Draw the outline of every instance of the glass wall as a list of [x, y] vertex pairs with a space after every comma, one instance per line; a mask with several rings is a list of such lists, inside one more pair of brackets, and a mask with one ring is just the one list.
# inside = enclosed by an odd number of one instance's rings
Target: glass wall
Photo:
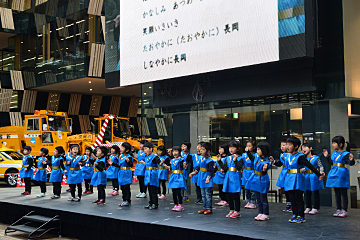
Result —
[[4, 32], [0, 41], [0, 71], [18, 70], [24, 72], [24, 82], [26, 88], [36, 87], [81, 78], [88, 76], [89, 63], [92, 43], [104, 43], [104, 36], [101, 31], [102, 27], [100, 16], [88, 15], [87, 10], [89, 4], [89, 0], [83, 1], [44, 1], [35, 7], [35, 1], [28, 1], [32, 9], [13, 14], [15, 27], [15, 30], [2, 29]]
[[[279, 159], [280, 152], [280, 142], [290, 136], [296, 136], [304, 143], [309, 143], [313, 145], [315, 153], [319, 155], [325, 168], [326, 174], [331, 168], [326, 158], [322, 155], [323, 149], [327, 149], [331, 154], [331, 138], [335, 134], [344, 136], [348, 139], [349, 131], [340, 129], [336, 124], [338, 117], [345, 120], [349, 119], [350, 141], [353, 141], [352, 152], [356, 157], [360, 158], [358, 139], [360, 135], [360, 115], [350, 114], [348, 119], [347, 108], [344, 116], [336, 110], [337, 105], [321, 98], [315, 93], [304, 93], [265, 97], [254, 99], [242, 99], [229, 101], [202, 103], [187, 105], [180, 105], [163, 108], [157, 108], [153, 104], [153, 93], [158, 89], [153, 89], [153, 84], [143, 84], [142, 93], [142, 115], [143, 123], [148, 125], [148, 137], [157, 137], [157, 126], [152, 118], [165, 118], [166, 127], [168, 135], [164, 139], [167, 148], [181, 144], [184, 140], [189, 141], [194, 145], [200, 141], [209, 141], [212, 145], [212, 156], [217, 155], [220, 144], [229, 142], [233, 139], [238, 139], [244, 149], [247, 141], [252, 140], [258, 142], [265, 141], [271, 144], [271, 154], [275, 159]], [[321, 192], [321, 205], [332, 206], [332, 190], [327, 188]], [[271, 182], [271, 190], [279, 191], [276, 182], [281, 169], [273, 166], [270, 172]], [[351, 168], [351, 185], [357, 186], [357, 172], [358, 166]], [[345, 102], [345, 106], [351, 100], [343, 99], [339, 102]], [[192, 148], [192, 154], [196, 149]]]

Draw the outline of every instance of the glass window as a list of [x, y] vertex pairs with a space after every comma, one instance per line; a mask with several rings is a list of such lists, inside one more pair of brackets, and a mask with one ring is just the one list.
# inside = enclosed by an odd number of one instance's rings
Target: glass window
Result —
[[14, 151], [1, 151], [0, 153], [6, 158], [10, 160], [22, 160], [23, 155], [21, 153]]
[[42, 142], [45, 143], [53, 143], [53, 140], [51, 132], [45, 132], [43, 133], [42, 134]]
[[28, 119], [27, 124], [27, 131], [39, 131], [40, 127], [39, 129], [39, 120], [38, 118], [36, 119]]
[[49, 116], [48, 120], [49, 122], [49, 127], [50, 131], [68, 131], [67, 124], [65, 117], [53, 116]]

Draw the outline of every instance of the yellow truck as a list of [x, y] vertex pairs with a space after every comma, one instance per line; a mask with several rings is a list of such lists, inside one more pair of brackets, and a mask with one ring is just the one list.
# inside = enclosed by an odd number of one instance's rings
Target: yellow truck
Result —
[[39, 156], [40, 148], [47, 147], [51, 156], [56, 146], [62, 146], [67, 150], [68, 142], [67, 135], [71, 133], [71, 119], [68, 118], [66, 112], [57, 112], [42, 110], [40, 111], [35, 111], [33, 115], [26, 115], [23, 126], [9, 126], [0, 128], [0, 143], [7, 146], [9, 148], [21, 152], [24, 146], [31, 146], [33, 150], [31, 154], [34, 155]]

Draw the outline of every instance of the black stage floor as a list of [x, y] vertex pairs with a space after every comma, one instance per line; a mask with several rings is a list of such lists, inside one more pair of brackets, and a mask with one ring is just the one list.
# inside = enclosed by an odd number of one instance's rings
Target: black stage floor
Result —
[[[32, 195], [26, 196], [20, 195], [24, 188], [6, 188], [0, 189], [0, 222], [11, 223], [30, 211], [34, 211], [38, 214], [49, 216], [60, 215], [62, 220], [63, 236], [85, 239], [177, 239], [185, 240], [194, 239], [307, 239], [360, 239], [360, 209], [349, 209], [348, 217], [343, 219], [332, 217], [335, 208], [323, 207], [318, 215], [305, 217], [307, 222], [302, 224], [287, 223], [292, 214], [282, 212], [284, 204], [270, 203], [270, 220], [265, 222], [258, 222], [253, 219], [257, 214], [257, 209], [248, 210], [243, 208], [243, 201], [241, 211], [242, 219], [226, 219], [225, 215], [229, 212], [228, 207], [214, 207], [212, 215], [200, 215], [196, 212], [202, 207], [194, 204], [193, 195], [190, 202], [184, 204], [185, 212], [177, 213], [170, 211], [173, 206], [171, 194], [167, 200], [159, 200], [159, 210], [149, 210], [143, 209], [148, 200], [135, 198], [138, 186], [132, 185], [132, 206], [127, 208], [121, 208], [117, 206], [121, 200], [121, 196], [111, 196], [106, 199], [107, 205], [99, 206], [90, 203], [96, 199], [97, 193], [83, 197], [80, 203], [68, 202], [69, 193], [63, 193], [61, 198], [56, 200], [49, 199], [50, 194], [41, 199], [35, 198], [39, 191], [38, 187], [34, 187]], [[52, 187], [48, 185], [48, 193], [52, 193]], [[214, 202], [218, 202], [218, 197], [214, 195]]]

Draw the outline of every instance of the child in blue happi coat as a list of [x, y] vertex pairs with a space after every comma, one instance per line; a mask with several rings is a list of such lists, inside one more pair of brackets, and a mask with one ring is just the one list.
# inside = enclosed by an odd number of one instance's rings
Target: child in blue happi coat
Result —
[[22, 161], [22, 166], [20, 170], [20, 178], [22, 178], [24, 179], [25, 187], [25, 192], [21, 193], [23, 195], [30, 195], [31, 193], [31, 179], [33, 176], [33, 174], [34, 170], [32, 169], [33, 165], [33, 158], [31, 155], [32, 148], [29, 146], [25, 146], [23, 150], [23, 154], [24, 154]]
[[[244, 186], [245, 190], [245, 195], [247, 204], [243, 207], [249, 209], [255, 209], [256, 207], [256, 199], [254, 191], [251, 190], [246, 188], [246, 184], [249, 178], [252, 174], [254, 171], [254, 162], [250, 160], [247, 154], [248, 153], [243, 153], [242, 157], [243, 161], [242, 183], [242, 186]], [[254, 156], [256, 155], [256, 146], [255, 141], [251, 140], [246, 143], [246, 146], [251, 154]]]
[[269, 190], [270, 185], [270, 181], [269, 177], [267, 173], [271, 166], [268, 156], [270, 155], [270, 145], [266, 142], [261, 142], [256, 145], [257, 148], [255, 156], [249, 152], [248, 148], [245, 149], [246, 153], [250, 160], [254, 162], [254, 171], [249, 178], [245, 186], [248, 189], [254, 191], [257, 200], [257, 204], [259, 209], [259, 213], [254, 220], [263, 221], [269, 220], [269, 206], [267, 197], [267, 193]]
[[223, 187], [222, 191], [226, 193], [226, 196], [229, 204], [230, 212], [225, 216], [228, 218], [241, 218], [240, 209], [240, 204], [241, 182], [241, 172], [243, 161], [242, 157], [239, 157], [240, 153], [240, 144], [236, 141], [231, 141], [228, 146], [229, 146], [229, 150], [230, 154], [222, 160], [220, 155], [217, 155], [218, 163], [222, 169], [219, 171], [226, 173], [224, 178]]
[[160, 163], [161, 162], [159, 157], [155, 154], [153, 154], [154, 145], [152, 143], [148, 142], [144, 144], [144, 151], [146, 155], [145, 160], [145, 166], [146, 164], [145, 173], [145, 179], [144, 181], [146, 186], [148, 187], [150, 200], [148, 205], [143, 208], [150, 209], [157, 209], [158, 207], [157, 189], [159, 186], [158, 168], [157, 167]]
[[82, 176], [84, 180], [85, 189], [84, 194], [92, 194], [93, 192], [93, 187], [94, 186], [90, 185], [91, 179], [93, 175], [94, 171], [94, 167], [92, 163], [91, 164], [92, 156], [91, 158], [92, 148], [90, 147], [86, 147], [85, 152], [85, 153], [82, 157], [84, 163], [81, 169], [82, 173]]
[[[332, 140], [332, 146], [334, 150], [330, 160], [330, 163], [332, 166], [331, 170], [329, 171], [326, 185], [328, 187], [334, 188], [337, 208], [336, 213], [332, 216], [337, 217], [347, 217], [348, 198], [347, 191], [350, 187], [350, 183], [349, 170], [346, 166], [347, 165], [353, 166], [355, 164], [355, 160], [353, 156], [350, 152], [350, 146], [349, 142], [345, 141], [344, 137], [340, 136], [335, 136]], [[327, 150], [324, 155], [326, 158], [328, 155]], [[341, 206], [341, 197], [343, 201], [343, 206]], [[346, 143], [346, 148], [344, 147]]]
[[108, 162], [110, 166], [115, 167], [119, 169], [118, 174], [118, 182], [121, 188], [122, 192], [122, 196], [123, 202], [118, 206], [125, 207], [131, 206], [131, 193], [130, 186], [132, 183], [132, 173], [131, 168], [133, 165], [133, 157], [130, 155], [132, 147], [128, 142], [123, 142], [125, 143], [122, 143], [119, 150], [120, 150], [120, 156], [118, 156], [117, 162], [113, 162], [113, 160], [109, 159]]
[[[319, 191], [324, 189], [323, 181], [318, 178], [309, 168], [305, 167], [304, 169], [303, 167], [303, 172], [305, 175], [305, 183], [306, 181], [305, 189], [306, 205], [305, 214], [312, 214], [310, 215], [318, 214], [318, 210], [320, 209], [320, 193]], [[305, 156], [306, 156], [308, 160], [313, 166], [319, 170], [321, 174], [325, 175], [323, 166], [320, 159], [318, 155], [313, 155], [313, 149], [311, 145], [312, 144], [306, 143], [302, 145], [302, 151]], [[314, 193], [314, 208], [312, 208], [312, 193]]]
[[145, 158], [146, 156], [143, 150], [143, 148], [144, 144], [148, 141], [144, 140], [141, 140], [140, 143], [140, 147], [139, 145], [140, 150], [138, 151], [137, 158], [137, 165], [136, 163], [134, 174], [137, 178], [139, 182], [139, 184], [140, 192], [135, 196], [138, 198], [144, 198], [146, 197], [147, 187], [144, 182], [145, 176], [145, 167], [146, 169], [145, 162]]
[[300, 139], [293, 137], [289, 137], [287, 140], [287, 151], [286, 168], [289, 170], [285, 177], [285, 181], [284, 190], [289, 191], [289, 195], [291, 202], [293, 213], [293, 217], [289, 219], [290, 223], [305, 223], [304, 206], [304, 200], [303, 196], [305, 189], [306, 182], [305, 181], [305, 177], [302, 172], [302, 168], [307, 167], [316, 174], [320, 181], [323, 179], [323, 175], [309, 162], [304, 154], [297, 151], [301, 145]]
[[[201, 205], [203, 204], [202, 199], [201, 190], [199, 186], [197, 184], [197, 175], [194, 175], [192, 178], [192, 183], [194, 183], [196, 188], [196, 195], [197, 199], [195, 203], [196, 204]], [[200, 150], [201, 144], [204, 142], [199, 142], [197, 146], [197, 152], [194, 154], [192, 154], [193, 165], [193, 169], [197, 169], [195, 168], [199, 165], [201, 158]]]
[[[114, 196], [119, 195], [118, 189], [119, 191], [119, 185], [118, 178], [119, 168], [114, 166], [113, 166], [110, 165], [106, 171], [107, 177], [107, 179], [112, 179], [113, 191], [107, 194], [110, 195]], [[119, 163], [118, 162], [120, 149], [119, 146], [115, 145], [113, 145], [110, 149], [111, 156], [110, 154], [109, 159], [110, 160], [115, 164]]]
[[[287, 156], [287, 151], [286, 142], [285, 140], [281, 142], [280, 148], [282, 152], [280, 155], [280, 160], [278, 161], [273, 161], [273, 163], [272, 164], [278, 167], [282, 167], [282, 169], [280, 173], [277, 181], [276, 186], [280, 188], [284, 188], [285, 181], [285, 177], [287, 173], [286, 163], [285, 163]], [[291, 200], [290, 202], [290, 200], [288, 191], [284, 191], [285, 193], [286, 199], [286, 203], [287, 205], [286, 208], [282, 211], [287, 212], [292, 212]]]
[[171, 210], [174, 211], [179, 212], [184, 210], [183, 206], [182, 205], [182, 200], [181, 189], [186, 188], [186, 184], [185, 180], [183, 176], [183, 170], [185, 169], [186, 165], [184, 159], [180, 157], [181, 152], [181, 148], [177, 146], [174, 146], [172, 150], [173, 159], [171, 159], [170, 164], [172, 165], [168, 166], [167, 164], [163, 165], [168, 169], [172, 171], [172, 172], [168, 186], [169, 189], [172, 189], [173, 194], [174, 208]]
[[210, 157], [211, 147], [211, 143], [207, 142], [201, 144], [200, 152], [202, 157], [199, 164], [195, 170], [195, 171], [188, 176], [192, 177], [198, 174], [198, 185], [199, 187], [200, 185], [203, 202], [203, 209], [198, 211], [199, 214], [203, 214], [205, 215], [212, 214], [212, 189], [213, 185], [214, 167], [214, 162], [212, 158]]
[[47, 174], [46, 167], [47, 169], [47, 160], [46, 156], [48, 155], [48, 149], [46, 148], [41, 148], [40, 151], [40, 156], [36, 161], [35, 165], [37, 169], [34, 178], [35, 181], [38, 181], [41, 191], [41, 193], [37, 195], [38, 198], [43, 197], [45, 197], [46, 190]]
[[[158, 190], [158, 198], [161, 199], [166, 199], [166, 182], [168, 179], [168, 171], [166, 167], [163, 165], [170, 165], [170, 159], [168, 155], [167, 156], [167, 151], [165, 147], [166, 146], [159, 146], [157, 149], [157, 154], [159, 157], [161, 161], [159, 165], [158, 166], [159, 187]], [[161, 192], [161, 188], [162, 186], [162, 190]]]
[[63, 155], [65, 152], [64, 148], [61, 146], [57, 146], [54, 150], [54, 154], [51, 158], [51, 159], [47, 161], [47, 163], [51, 168], [51, 172], [49, 182], [52, 182], [53, 188], [53, 196], [51, 196], [51, 199], [56, 199], [60, 198], [61, 192], [61, 185], [63, 177], [63, 171], [65, 170], [64, 163]]
[[106, 204], [106, 200], [105, 189], [107, 182], [107, 178], [105, 170], [106, 166], [106, 162], [105, 157], [106, 157], [108, 152], [106, 147], [102, 146], [97, 148], [96, 153], [96, 159], [93, 158], [91, 161], [94, 164], [95, 170], [91, 180], [91, 185], [95, 185], [97, 186], [98, 194], [98, 199], [93, 202], [93, 204], [102, 205]]
[[[68, 177], [67, 181], [71, 190], [71, 195], [68, 201], [72, 201], [79, 202], [81, 201], [82, 191], [82, 184], [83, 180], [82, 173], [80, 167], [82, 164], [83, 166], [83, 160], [81, 156], [79, 155], [80, 151], [80, 147], [77, 145], [72, 145], [70, 150], [70, 154], [67, 155], [66, 160], [66, 164], [69, 168]], [[76, 198], [75, 196], [76, 186], [78, 189], [78, 195]]]
[[214, 178], [214, 183], [218, 185], [219, 192], [220, 202], [216, 203], [216, 205], [223, 206], [227, 206], [228, 204], [225, 191], [224, 193], [223, 190], [223, 186], [225, 177], [225, 173], [222, 169], [219, 163], [220, 160], [224, 163], [224, 161], [227, 157], [229, 153], [229, 145], [227, 144], [221, 144], [219, 147], [219, 153], [220, 159], [218, 156], [215, 168], [216, 172]]
[[182, 190], [183, 202], [189, 202], [189, 198], [188, 198], [190, 191], [191, 186], [191, 182], [189, 180], [188, 182], [189, 172], [193, 169], [192, 162], [193, 164], [191, 153], [190, 155], [191, 144], [190, 142], [184, 141], [181, 146], [182, 152], [181, 151], [181, 156], [184, 160], [186, 163], [186, 167], [183, 172], [184, 178], [186, 182], [186, 188], [185, 188]]

